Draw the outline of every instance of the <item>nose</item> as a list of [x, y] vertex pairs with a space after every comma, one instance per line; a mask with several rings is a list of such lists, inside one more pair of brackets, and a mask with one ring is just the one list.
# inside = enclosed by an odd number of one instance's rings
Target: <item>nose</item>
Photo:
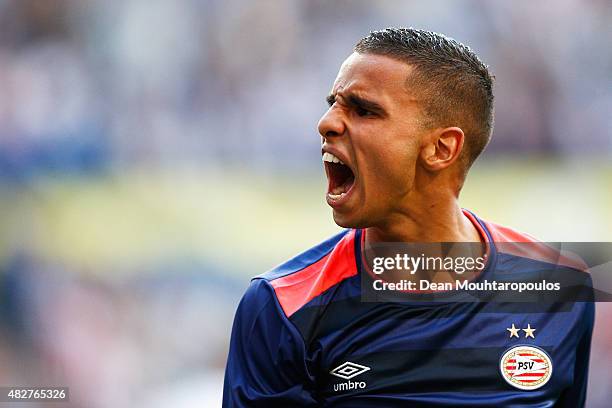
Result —
[[320, 134], [324, 139], [342, 135], [346, 129], [346, 124], [343, 117], [341, 110], [336, 104], [331, 106], [321, 118], [318, 124], [318, 130]]

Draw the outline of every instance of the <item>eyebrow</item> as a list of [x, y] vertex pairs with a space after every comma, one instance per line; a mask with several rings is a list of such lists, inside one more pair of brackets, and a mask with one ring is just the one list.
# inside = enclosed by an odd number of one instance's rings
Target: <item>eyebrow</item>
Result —
[[[356, 95], [351, 93], [345, 98], [350, 105], [374, 112], [382, 115], [386, 113], [385, 109], [378, 103]], [[333, 94], [331, 94], [326, 97], [326, 100], [329, 106], [333, 105], [337, 97]]]

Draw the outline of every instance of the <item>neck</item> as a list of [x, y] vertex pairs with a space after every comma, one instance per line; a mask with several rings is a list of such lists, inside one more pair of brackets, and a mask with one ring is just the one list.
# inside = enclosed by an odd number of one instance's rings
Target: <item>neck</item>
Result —
[[479, 232], [469, 219], [464, 215], [456, 197], [449, 197], [445, 200], [440, 200], [439, 196], [438, 199], [402, 211], [395, 214], [384, 224], [367, 228], [366, 237], [366, 243], [387, 242], [480, 242], [481, 238]]

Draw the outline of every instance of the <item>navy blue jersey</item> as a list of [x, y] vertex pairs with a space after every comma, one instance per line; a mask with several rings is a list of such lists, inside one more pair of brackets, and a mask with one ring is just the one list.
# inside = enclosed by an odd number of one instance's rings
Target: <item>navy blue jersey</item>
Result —
[[[590, 346], [594, 317], [594, 304], [585, 302], [545, 303], [442, 303], [362, 302], [360, 296], [361, 230], [346, 230], [271, 271], [253, 279], [236, 312], [225, 376], [223, 407], [494, 407], [582, 407], [585, 399]], [[531, 237], [492, 223], [485, 222], [464, 211], [489, 244], [491, 253], [486, 270], [501, 270], [519, 264], [527, 271], [547, 260], [525, 258], [520, 253], [502, 252], [496, 248], [495, 242], [532, 241]]]

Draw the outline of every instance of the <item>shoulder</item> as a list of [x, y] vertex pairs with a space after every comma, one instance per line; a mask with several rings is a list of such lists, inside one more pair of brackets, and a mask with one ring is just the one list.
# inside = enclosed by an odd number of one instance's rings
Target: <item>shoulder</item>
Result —
[[262, 282], [255, 286], [259, 287], [263, 284], [271, 289], [286, 316], [289, 317], [307, 303], [333, 286], [352, 276], [357, 275], [356, 248], [358, 242], [356, 238], [359, 234], [358, 230], [347, 229], [285, 262], [271, 270], [254, 278], [251, 287], [256, 282]]
[[[538, 278], [550, 278], [552, 282], [558, 282], [562, 286], [557, 299], [569, 299], [573, 304], [572, 309], [582, 318], [581, 322], [592, 328], [594, 305], [592, 301], [594, 297], [592, 279], [589, 273], [589, 267], [580, 256], [563, 248], [563, 243], [543, 242], [532, 235], [522, 232], [510, 227], [479, 219], [479, 223], [485, 228], [490, 239], [494, 244], [497, 260], [497, 268], [502, 272], [537, 273]], [[545, 297], [541, 299], [549, 299]]]
[[484, 224], [489, 232], [494, 242], [504, 242], [541, 243], [541, 241], [535, 237], [527, 233], [519, 231], [511, 227], [507, 226], [501, 225], [497, 223], [489, 221], [481, 220]]
[[516, 229], [493, 222], [482, 220], [478, 220], [484, 225], [496, 247], [497, 251], [501, 254], [562, 266], [581, 271], [587, 271], [588, 267], [584, 261], [576, 254], [563, 250], [561, 243], [551, 243], [543, 242], [534, 236]]

